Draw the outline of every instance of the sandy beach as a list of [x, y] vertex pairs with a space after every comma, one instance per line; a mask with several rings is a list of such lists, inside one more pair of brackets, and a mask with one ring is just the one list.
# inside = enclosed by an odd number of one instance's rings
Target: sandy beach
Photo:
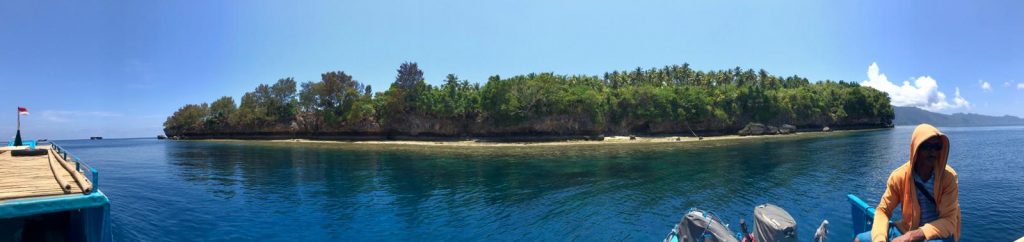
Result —
[[210, 139], [206, 141], [225, 142], [248, 142], [281, 144], [290, 143], [302, 143], [324, 145], [336, 144], [343, 145], [375, 146], [390, 147], [398, 146], [417, 147], [451, 147], [455, 148], [466, 147], [547, 147], [570, 146], [612, 145], [619, 146], [625, 145], [644, 144], [699, 143], [717, 143], [717, 141], [745, 141], [804, 138], [815, 137], [871, 130], [875, 129], [866, 129], [864, 130], [847, 130], [827, 132], [804, 132], [781, 135], [768, 135], [750, 136], [728, 135], [704, 137], [700, 139], [690, 136], [632, 136], [607, 136], [603, 141], [585, 140], [576, 140], [541, 142], [497, 142], [470, 140], [456, 141], [420, 141], [400, 140], [349, 141], [294, 139], [258, 140], [214, 139]]

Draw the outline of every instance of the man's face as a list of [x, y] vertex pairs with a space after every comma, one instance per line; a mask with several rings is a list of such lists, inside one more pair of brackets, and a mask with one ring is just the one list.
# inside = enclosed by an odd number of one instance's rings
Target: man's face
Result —
[[939, 137], [931, 137], [920, 145], [917, 150], [916, 160], [914, 166], [915, 171], [919, 174], [930, 174], [934, 167], [938, 162], [939, 156], [944, 147], [942, 142]]

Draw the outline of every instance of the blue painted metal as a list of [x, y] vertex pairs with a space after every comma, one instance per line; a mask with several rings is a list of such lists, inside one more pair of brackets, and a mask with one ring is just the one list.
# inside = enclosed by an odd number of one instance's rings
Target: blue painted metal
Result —
[[[873, 224], [876, 213], [875, 208], [868, 205], [865, 201], [854, 195], [848, 193], [847, 198], [851, 205], [851, 215], [853, 230], [852, 238], [858, 234], [869, 231], [872, 229]], [[889, 224], [889, 230], [902, 233], [890, 219]]]
[[0, 202], [0, 219], [18, 217], [22, 217], [30, 215], [88, 208], [101, 206], [110, 204], [108, 198], [101, 192], [95, 192], [87, 195], [79, 194], [74, 194], [33, 198], [29, 198], [10, 200], [4, 202]]
[[85, 209], [82, 210], [80, 214], [82, 217], [82, 225], [77, 227], [84, 229], [84, 237], [85, 241], [98, 241], [105, 242], [112, 241], [112, 231], [110, 225], [110, 206], [109, 203], [102, 206]]
[[[27, 140], [22, 143], [23, 146], [29, 146], [30, 149], [35, 149], [35, 148], [37, 145], [37, 140]], [[14, 146], [15, 141], [9, 141], [7, 146]]]
[[865, 201], [854, 195], [848, 193], [847, 198], [851, 205], [851, 216], [853, 228], [853, 234], [851, 238], [856, 235], [871, 229], [875, 213], [874, 207], [869, 207]]
[[72, 237], [64, 238], [68, 241], [98, 241], [103, 242], [112, 241], [112, 231], [110, 227], [110, 206], [108, 198], [102, 192], [98, 191], [88, 195], [78, 194], [11, 200], [0, 203], [0, 224], [17, 224], [18, 218], [57, 212], [69, 212], [69, 219], [68, 234]]

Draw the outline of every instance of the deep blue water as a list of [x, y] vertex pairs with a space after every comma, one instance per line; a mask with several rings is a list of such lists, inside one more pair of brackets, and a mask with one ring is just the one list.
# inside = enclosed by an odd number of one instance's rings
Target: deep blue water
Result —
[[[99, 188], [109, 196], [112, 204], [112, 228], [117, 241], [218, 241], [263, 240], [280, 241], [341, 240], [376, 241], [397, 239], [535, 241], [596, 240], [659, 241], [688, 208], [697, 207], [714, 211], [734, 225], [741, 217], [750, 221], [754, 205], [768, 202], [780, 205], [797, 218], [799, 236], [808, 239], [823, 218], [832, 222], [831, 240], [846, 242], [851, 234], [847, 192], [861, 196], [872, 204], [877, 203], [888, 174], [908, 158], [911, 127], [899, 127], [890, 130], [804, 135], [811, 136], [731, 141], [648, 145], [517, 148], [371, 147], [356, 145], [276, 144], [253, 142], [168, 141], [148, 139], [62, 141], [58, 142], [100, 170]], [[1009, 241], [1024, 235], [1024, 127], [997, 127], [989, 128], [943, 128], [952, 139], [950, 163], [959, 173], [964, 237], [973, 240]]]

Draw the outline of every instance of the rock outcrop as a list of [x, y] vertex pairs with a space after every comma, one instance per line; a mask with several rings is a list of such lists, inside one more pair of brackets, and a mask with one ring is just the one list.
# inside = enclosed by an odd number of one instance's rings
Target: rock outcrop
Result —
[[769, 129], [768, 128], [768, 127], [763, 124], [759, 123], [748, 123], [744, 128], [737, 132], [740, 136], [757, 135], [763, 135], [767, 133]]
[[781, 134], [791, 134], [796, 132], [797, 131], [797, 127], [793, 125], [787, 124], [785, 124], [780, 127], [779, 132]]
[[793, 125], [789, 124], [784, 124], [780, 127], [758, 123], [751, 122], [747, 124], [744, 128], [738, 131], [737, 134], [742, 136], [755, 135], [764, 135], [787, 134], [791, 134], [797, 132], [797, 127]]

